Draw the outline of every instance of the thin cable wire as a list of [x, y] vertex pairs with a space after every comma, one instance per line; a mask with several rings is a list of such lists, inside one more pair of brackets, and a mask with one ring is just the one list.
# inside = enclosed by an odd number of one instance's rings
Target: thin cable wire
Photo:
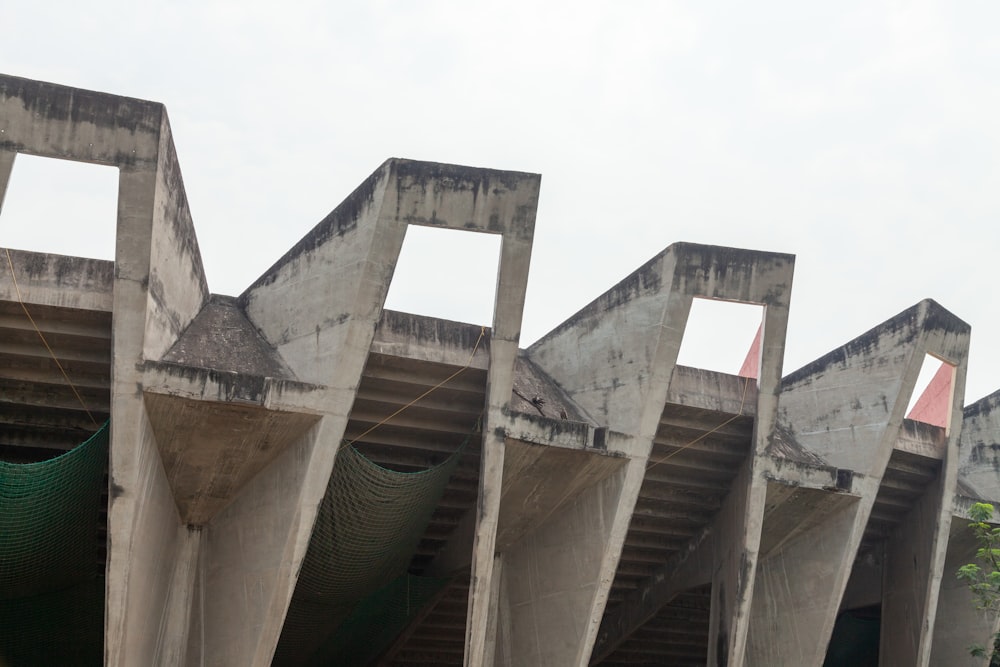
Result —
[[39, 336], [48, 352], [65, 379], [67, 383], [95, 427], [100, 426], [92, 414], [85, 403], [49, 344], [31, 315], [22, 298], [17, 281], [9, 249], [5, 248], [6, 257], [16, 295], [19, 303], [21, 307], [35, 331]]
[[738, 413], [712, 429], [702, 434], [693, 440], [666, 455], [647, 467], [646, 472], [648, 472], [658, 465], [665, 462], [674, 456], [704, 439], [723, 428], [743, 415], [743, 411], [748, 388], [751, 378], [745, 378], [741, 401]]
[[442, 386], [456, 377], [471, 366], [477, 351], [486, 333], [487, 327], [482, 326], [480, 334], [476, 342], [473, 350], [466, 365], [459, 369], [454, 373], [429, 389], [371, 427], [355, 438], [349, 441], [345, 441], [342, 447], [352, 445], [357, 441], [362, 439], [369, 434], [424, 398]]

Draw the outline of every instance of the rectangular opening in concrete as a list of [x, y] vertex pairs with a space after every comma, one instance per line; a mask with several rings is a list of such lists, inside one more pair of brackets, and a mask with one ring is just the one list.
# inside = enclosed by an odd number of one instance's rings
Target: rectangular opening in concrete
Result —
[[757, 305], [701, 298], [694, 298], [683, 337], [677, 363], [681, 365], [730, 374], [738, 374], [756, 377], [759, 346], [754, 343], [762, 321], [764, 307]]
[[110, 260], [114, 260], [117, 219], [119, 170], [115, 167], [17, 154], [0, 211], [0, 246], [40, 252]]
[[925, 354], [914, 390], [910, 397], [906, 413], [906, 418], [948, 429], [950, 422], [954, 383], [954, 367], [930, 354]]
[[387, 296], [384, 308], [473, 324], [492, 326], [501, 240], [499, 235], [409, 225]]

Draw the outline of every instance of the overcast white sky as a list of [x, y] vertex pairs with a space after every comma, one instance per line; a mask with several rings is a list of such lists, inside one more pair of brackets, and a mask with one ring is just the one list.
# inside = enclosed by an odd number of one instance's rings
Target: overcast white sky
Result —
[[[593, 2], [195, 2], [15, 2], [5, 4], [0, 72], [159, 101], [167, 106], [212, 292], [238, 294], [390, 155], [544, 174], [521, 344], [528, 345], [673, 241], [689, 241], [794, 253], [798, 258], [784, 371], [788, 373], [922, 299], [932, 297], [974, 326], [966, 403], [1000, 388], [1000, 311], [992, 289], [1000, 260], [1000, 4], [994, 1], [801, 3]], [[114, 172], [89, 166], [67, 178], [19, 157], [0, 221], [0, 245], [109, 258], [114, 244]], [[458, 309], [492, 297], [492, 286], [469, 278], [484, 264], [477, 255], [468, 267], [457, 264], [449, 242], [416, 251], [426, 271], [446, 269], [444, 286], [394, 296], [394, 307], [459, 319], [482, 320], [481, 312], [435, 311], [452, 300]], [[735, 350], [736, 368], [753, 333]]]

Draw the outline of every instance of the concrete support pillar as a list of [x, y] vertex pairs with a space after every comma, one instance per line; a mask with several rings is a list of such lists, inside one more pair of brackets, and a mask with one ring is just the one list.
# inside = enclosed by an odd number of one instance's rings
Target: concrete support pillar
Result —
[[[165, 115], [161, 112], [161, 120], [155, 140], [155, 165], [122, 165], [120, 174], [113, 316], [112, 417], [110, 459], [109, 546], [107, 575], [106, 634], [107, 665], [155, 664], [163, 654], [163, 630], [171, 587], [182, 582], [173, 578], [175, 569], [189, 567], [177, 560], [182, 553], [177, 538], [184, 531], [142, 399], [142, 361], [150, 355], [158, 355], [170, 347], [207, 299], [208, 294]], [[186, 625], [175, 608], [172, 625]], [[187, 599], [180, 592], [173, 601]]]
[[733, 483], [721, 510], [713, 522], [711, 591], [711, 602], [708, 653], [708, 665], [742, 666], [749, 621], [749, 606], [755, 585], [757, 562], [766, 488], [766, 482], [757, 474], [751, 456]]

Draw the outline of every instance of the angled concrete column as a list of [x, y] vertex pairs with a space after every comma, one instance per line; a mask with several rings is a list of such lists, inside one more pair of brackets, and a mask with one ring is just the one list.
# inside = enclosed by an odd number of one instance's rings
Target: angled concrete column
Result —
[[[781, 447], [774, 450], [776, 464], [790, 455], [813, 460], [816, 467], [831, 470], [841, 493], [811, 493], [807, 503], [796, 489], [779, 485], [801, 485], [793, 463], [776, 466], [764, 528], [766, 549], [759, 564], [758, 579], [762, 586], [753, 603], [748, 664], [760, 665], [783, 664], [821, 665], [852, 567], [892, 452], [901, 438], [904, 413], [926, 353], [931, 353], [959, 367], [954, 386], [962, 387], [968, 342], [968, 326], [933, 302], [924, 301], [784, 379], [780, 402]], [[934, 507], [941, 508], [940, 488], [924, 493]], [[952, 397], [952, 410], [961, 410], [962, 392], [959, 388]], [[890, 664], [910, 664], [915, 655]], [[895, 647], [882, 655], [895, 655]]]
[[[556, 664], [586, 664], [592, 650], [635, 503], [643, 481], [653, 441], [665, 404], [692, 301], [695, 296], [765, 305], [753, 445], [749, 463], [727, 499], [735, 508], [721, 514], [716, 528], [733, 539], [734, 549], [713, 551], [715, 577], [719, 592], [712, 642], [726, 656], [731, 666], [742, 665], [749, 597], [752, 592], [765, 485], [756, 462], [771, 440], [777, 403], [793, 266], [792, 256], [676, 243], [530, 348], [530, 357], [556, 380], [598, 422], [624, 434], [620, 450], [630, 459], [606, 546], [602, 545], [600, 576], [595, 596], [572, 613], [589, 618], [582, 649], [575, 647]], [[606, 655], [657, 610], [648, 605], [649, 596], [637, 593], [611, 622], [612, 633], [602, 632], [602, 643], [595, 655]], [[655, 580], [671, 579], [666, 571]], [[669, 599], [657, 597], [660, 607]]]

